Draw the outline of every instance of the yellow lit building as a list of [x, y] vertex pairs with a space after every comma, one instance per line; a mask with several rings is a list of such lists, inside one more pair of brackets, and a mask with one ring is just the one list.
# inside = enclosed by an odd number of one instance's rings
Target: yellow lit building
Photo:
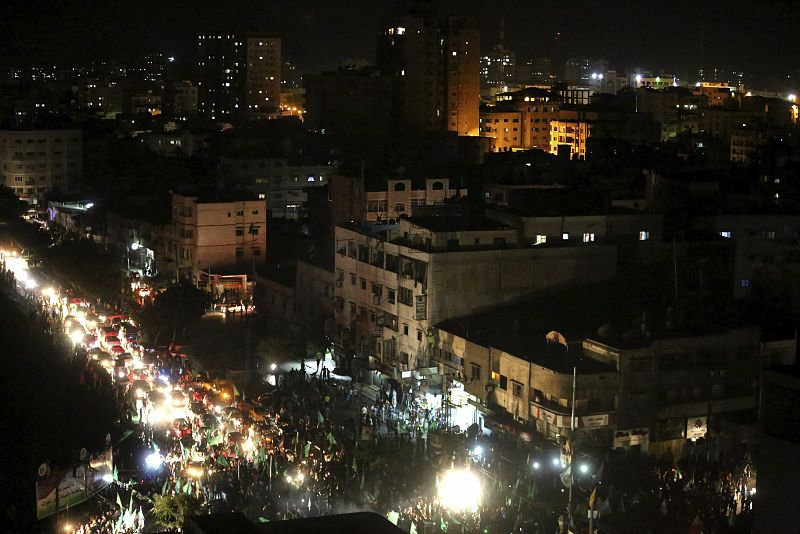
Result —
[[578, 158], [582, 160], [586, 158], [587, 150], [587, 142], [593, 131], [593, 123], [587, 119], [567, 118], [554, 120], [550, 122], [550, 153], [556, 155], [568, 153], [570, 159]]

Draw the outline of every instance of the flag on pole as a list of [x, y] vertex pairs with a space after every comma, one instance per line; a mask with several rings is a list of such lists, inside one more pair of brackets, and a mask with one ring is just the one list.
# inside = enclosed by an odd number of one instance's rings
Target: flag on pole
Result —
[[324, 423], [325, 420], [324, 417], [318, 409], [318, 423], [320, 424]]
[[118, 470], [116, 464], [113, 469], [113, 481], [116, 482], [119, 480], [118, 475]]
[[121, 511], [123, 508], [123, 506], [119, 493], [117, 491], [116, 501], [116, 503], [119, 507]]
[[308, 440], [304, 448], [304, 456], [307, 457], [310, 455], [311, 446], [312, 444]]
[[129, 513], [133, 513], [133, 492], [131, 492], [129, 503], [128, 511]]
[[237, 388], [235, 384], [233, 384], [233, 394], [234, 398], [240, 396], [240, 393]]
[[188, 496], [191, 492], [191, 481], [190, 483], [188, 480], [183, 489], [184, 493], [186, 493]]
[[331, 432], [329, 432], [327, 436], [327, 438], [329, 442], [329, 446], [332, 447], [336, 445], [336, 440]]

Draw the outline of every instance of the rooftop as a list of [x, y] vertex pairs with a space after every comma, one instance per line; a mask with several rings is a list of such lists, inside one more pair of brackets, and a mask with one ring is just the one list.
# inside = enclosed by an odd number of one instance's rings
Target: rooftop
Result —
[[205, 187], [199, 188], [190, 186], [182, 186], [173, 191], [173, 193], [183, 196], [196, 198], [196, 203], [219, 203], [258, 200], [258, 195], [250, 190], [236, 189], [207, 188]]
[[508, 230], [513, 229], [512, 227], [485, 217], [458, 215], [452, 214], [442, 215], [415, 216], [407, 219], [410, 224], [427, 229], [433, 232], [487, 231]]
[[[623, 276], [615, 280], [565, 289], [554, 294], [535, 297], [487, 310], [473, 315], [445, 320], [435, 326], [440, 329], [458, 335], [483, 346], [491, 346], [546, 367], [560, 371], [571, 369], [572, 361], [566, 361], [562, 351], [546, 342], [545, 335], [553, 330], [561, 333], [572, 347], [588, 338], [622, 349], [642, 348], [650, 345], [653, 340], [725, 333], [730, 325], [727, 316], [721, 312], [711, 323], [679, 319], [680, 313], [671, 311], [667, 287], [658, 288], [651, 281], [649, 289], [644, 281], [638, 282]], [[593, 360], [584, 359], [579, 361], [579, 368], [586, 372], [602, 372], [607, 369]]]

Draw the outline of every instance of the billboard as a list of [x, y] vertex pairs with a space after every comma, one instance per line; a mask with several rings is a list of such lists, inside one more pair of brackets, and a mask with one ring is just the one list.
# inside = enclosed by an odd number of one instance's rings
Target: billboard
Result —
[[86, 500], [110, 484], [113, 479], [113, 461], [112, 450], [110, 446], [104, 451], [98, 454], [90, 455], [82, 451], [85, 460], [72, 468], [63, 468], [51, 469], [48, 463], [43, 464], [39, 467], [36, 488], [36, 500], [37, 518], [42, 519], [69, 507], [74, 506]]

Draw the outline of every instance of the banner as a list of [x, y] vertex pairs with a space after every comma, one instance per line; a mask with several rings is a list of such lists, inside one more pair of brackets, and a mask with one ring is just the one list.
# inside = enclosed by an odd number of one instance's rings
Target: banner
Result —
[[73, 469], [57, 469], [51, 470], [46, 463], [39, 467], [39, 475], [36, 486], [36, 498], [37, 518], [41, 519], [47, 517], [67, 508], [79, 504], [107, 486], [113, 481], [113, 464], [112, 449], [109, 448], [104, 452], [91, 456], [86, 463], [77, 466]]

